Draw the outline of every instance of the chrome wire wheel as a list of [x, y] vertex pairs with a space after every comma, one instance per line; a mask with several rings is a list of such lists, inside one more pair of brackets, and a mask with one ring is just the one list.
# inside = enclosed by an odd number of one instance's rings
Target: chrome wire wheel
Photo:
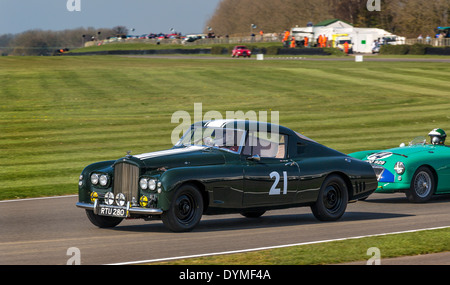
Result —
[[427, 172], [422, 171], [417, 174], [413, 182], [414, 184], [414, 188], [417, 195], [422, 198], [426, 197], [430, 192], [432, 188], [432, 180], [430, 176]]
[[431, 198], [434, 193], [436, 187], [435, 180], [436, 179], [432, 171], [429, 167], [423, 166], [417, 169], [412, 178], [410, 188], [406, 193], [407, 198], [412, 202], [418, 203], [427, 201]]

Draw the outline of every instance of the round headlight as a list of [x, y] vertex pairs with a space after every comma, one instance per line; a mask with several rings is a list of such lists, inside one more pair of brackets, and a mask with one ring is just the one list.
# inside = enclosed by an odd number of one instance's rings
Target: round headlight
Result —
[[108, 183], [108, 176], [104, 174], [99, 177], [99, 182], [101, 186], [106, 186]]
[[93, 185], [97, 185], [99, 181], [99, 177], [97, 173], [96, 175], [95, 173], [91, 175], [91, 182]]
[[151, 178], [148, 182], [148, 188], [151, 190], [155, 190], [156, 188], [156, 180], [152, 179]]
[[80, 174], [79, 179], [78, 185], [81, 186], [83, 185], [83, 175], [81, 175]]
[[114, 194], [111, 192], [107, 192], [104, 197], [104, 200], [105, 204], [110, 205], [112, 205], [114, 202]]
[[394, 171], [395, 170], [397, 174], [403, 174], [405, 171], [405, 164], [404, 166], [403, 162], [397, 162], [394, 167]]
[[140, 187], [142, 190], [146, 190], [148, 187], [148, 180], [145, 178], [141, 178], [139, 182]]
[[116, 204], [119, 206], [123, 206], [125, 205], [126, 199], [125, 195], [122, 193], [118, 193], [116, 196]]

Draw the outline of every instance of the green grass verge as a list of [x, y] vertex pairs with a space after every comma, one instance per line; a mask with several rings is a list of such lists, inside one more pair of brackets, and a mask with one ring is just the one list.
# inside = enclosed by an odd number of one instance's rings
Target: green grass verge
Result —
[[[155, 50], [168, 49], [166, 50], [175, 49], [211, 49], [211, 53], [215, 56], [230, 56], [234, 46], [238, 45], [237, 43], [229, 44], [221, 43], [223, 44], [205, 44], [201, 45], [193, 43], [185, 45], [179, 44], [159, 44], [140, 42], [126, 41], [128, 42], [121, 42], [109, 43], [80, 48], [68, 52], [71, 53], [97, 52], [108, 51], [116, 51], [120, 50], [124, 51], [131, 50]], [[242, 43], [253, 51], [260, 49], [266, 49], [267, 55], [270, 56], [276, 56], [283, 57], [286, 55], [276, 55], [276, 50], [283, 48], [282, 44], [278, 42], [270, 42], [266, 43], [255, 42], [251, 43]], [[335, 48], [324, 48], [323, 50], [332, 57], [338, 57], [347, 56], [345, 53]], [[225, 49], [229, 52], [226, 54], [222, 54], [223, 49]], [[203, 54], [196, 56], [204, 56]]]
[[242, 253], [194, 258], [177, 260], [168, 262], [163, 262], [151, 263], [151, 265], [316, 265], [346, 263], [357, 261], [367, 261], [374, 256], [372, 251], [368, 253], [368, 249], [374, 247], [378, 248], [382, 265], [384, 258], [389, 258], [450, 251], [450, 228], [430, 230], [408, 233], [369, 237], [304, 245]]
[[[450, 67], [447, 63], [413, 62], [380, 62], [278, 61], [149, 59], [105, 56], [84, 57], [0, 57], [0, 199], [9, 199], [77, 193], [78, 175], [84, 167], [92, 162], [123, 157], [129, 149], [134, 154], [169, 148], [171, 132], [179, 123], [171, 123], [172, 113], [183, 109], [193, 116], [194, 103], [203, 103], [203, 114], [214, 109], [226, 117], [226, 111], [278, 111], [281, 124], [300, 132], [323, 144], [346, 153], [359, 150], [388, 148], [407, 141], [436, 127], [448, 129], [450, 125], [450, 94], [448, 82]], [[238, 264], [287, 264], [296, 263], [317, 264], [366, 259], [367, 247], [379, 246], [383, 258], [400, 254], [416, 254], [448, 250], [449, 231], [443, 230], [430, 237], [431, 232], [415, 233], [409, 238], [399, 237], [386, 246], [370, 241], [360, 246], [349, 246], [354, 241], [336, 242], [330, 247], [318, 245], [264, 252], [257, 256], [238, 257]], [[335, 257], [343, 252], [353, 257], [346, 259]], [[234, 261], [228, 259], [220, 263], [229, 264]], [[375, 241], [388, 237], [373, 237]], [[419, 243], [425, 247], [416, 249]]]
[[448, 82], [450, 67], [448, 63], [412, 62], [363, 62], [295, 61], [199, 60], [129, 58], [108, 56], [84, 57], [0, 57], [0, 64], [0, 189], [0, 199], [8, 199], [77, 193], [78, 175], [86, 165], [97, 161], [123, 157], [129, 149], [134, 154], [169, 148], [171, 132], [180, 123], [171, 123], [172, 113], [183, 109], [193, 117], [194, 103], [203, 103], [203, 114], [214, 109], [226, 117], [226, 111], [278, 111], [281, 124], [300, 132], [330, 147], [346, 153], [361, 150], [393, 147], [437, 127], [450, 129], [450, 94]]
[[[103, 51], [122, 50], [147, 50], [174, 49], [209, 49], [215, 46], [218, 46], [226, 48], [230, 50], [238, 44], [209, 44], [211, 45], [203, 44], [201, 45], [193, 43], [188, 44], [184, 45], [178, 44], [161, 44], [149, 43], [141, 42], [126, 41], [120, 42], [106, 43], [101, 45], [97, 45], [75, 49], [70, 51], [70, 53], [89, 52]], [[282, 48], [282, 44], [278, 42], [266, 43], [261, 43], [255, 42], [253, 43], [244, 43], [243, 45], [250, 47], [259, 48], [278, 47]]]

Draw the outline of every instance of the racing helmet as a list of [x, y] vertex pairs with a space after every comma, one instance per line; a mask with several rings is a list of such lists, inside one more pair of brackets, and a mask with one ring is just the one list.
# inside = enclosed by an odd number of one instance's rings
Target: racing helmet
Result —
[[444, 144], [446, 136], [446, 134], [444, 130], [440, 128], [434, 128], [428, 135], [430, 136], [431, 144]]

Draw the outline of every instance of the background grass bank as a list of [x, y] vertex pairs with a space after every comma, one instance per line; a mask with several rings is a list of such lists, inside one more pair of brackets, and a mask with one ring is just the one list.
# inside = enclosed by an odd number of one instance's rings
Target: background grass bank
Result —
[[226, 117], [226, 111], [278, 111], [281, 124], [300, 132], [323, 144], [346, 153], [366, 149], [379, 149], [396, 146], [437, 127], [450, 130], [450, 93], [449, 89], [450, 67], [447, 63], [405, 62], [381, 62], [279, 61], [158, 59], [90, 56], [84, 57], [0, 57], [0, 172], [0, 199], [8, 199], [77, 193], [78, 174], [88, 164], [96, 161], [123, 157], [129, 149], [134, 154], [169, 148], [171, 132], [179, 123], [171, 123], [172, 114], [179, 110], [187, 111], [193, 117], [194, 103], [202, 103], [203, 114], [214, 109]]
[[[429, 230], [410, 233], [395, 234], [391, 235], [369, 237], [296, 246], [251, 252], [225, 255], [220, 255], [178, 260], [166, 262], [149, 263], [153, 265], [264, 265], [318, 265], [347, 263], [357, 261], [367, 261], [372, 258], [379, 258], [382, 265], [383, 259], [397, 257], [450, 251], [450, 245], [448, 241], [450, 238], [450, 229], [445, 229]], [[378, 251], [379, 256], [375, 256], [373, 251], [368, 251], [371, 247]]]

